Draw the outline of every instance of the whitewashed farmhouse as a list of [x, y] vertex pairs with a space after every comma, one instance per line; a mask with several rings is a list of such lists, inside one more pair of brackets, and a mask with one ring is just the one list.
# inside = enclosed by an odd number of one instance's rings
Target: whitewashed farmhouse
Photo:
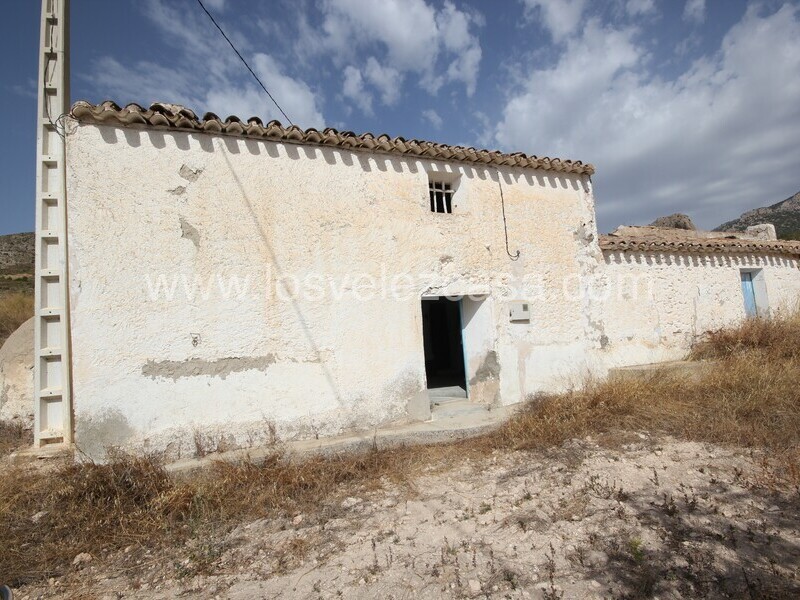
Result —
[[[37, 398], [37, 443], [68, 441], [95, 457], [111, 446], [187, 451], [194, 433], [228, 436], [235, 445], [259, 444], [272, 431], [283, 437], [326, 436], [398, 421], [430, 419], [430, 391], [444, 388], [486, 405], [514, 404], [534, 394], [577, 386], [589, 375], [602, 376], [612, 367], [680, 358], [702, 332], [793, 304], [800, 294], [800, 244], [752, 237], [702, 237], [698, 234], [629, 229], [597, 237], [590, 164], [331, 130], [317, 131], [208, 114], [201, 118], [181, 106], [157, 104], [150, 106], [76, 103], [66, 128], [66, 206], [69, 362], [56, 376], [69, 378], [70, 406], [48, 412], [45, 395]], [[40, 253], [47, 258], [47, 226], [38, 222]], [[47, 355], [40, 370], [47, 377]]]

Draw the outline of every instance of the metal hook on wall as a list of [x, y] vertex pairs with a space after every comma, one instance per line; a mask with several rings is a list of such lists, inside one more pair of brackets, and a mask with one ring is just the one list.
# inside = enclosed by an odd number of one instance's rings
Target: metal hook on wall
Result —
[[500, 192], [502, 212], [504, 228], [505, 244], [507, 255], [514, 261], [518, 260], [520, 256], [520, 252], [518, 249], [515, 254], [510, 253], [508, 234], [507, 222], [505, 210], [504, 197], [500, 172], [497, 170], [499, 188]]

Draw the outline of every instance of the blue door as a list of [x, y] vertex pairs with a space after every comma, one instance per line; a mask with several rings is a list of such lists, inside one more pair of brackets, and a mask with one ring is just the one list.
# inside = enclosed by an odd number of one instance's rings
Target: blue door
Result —
[[744, 300], [744, 304], [746, 315], [749, 317], [757, 317], [757, 306], [756, 304], [752, 273], [750, 272], [741, 272], [741, 283]]

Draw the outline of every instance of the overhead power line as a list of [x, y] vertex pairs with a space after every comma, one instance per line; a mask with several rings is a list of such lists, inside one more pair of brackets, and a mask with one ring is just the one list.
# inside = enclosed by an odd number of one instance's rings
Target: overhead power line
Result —
[[227, 42], [245, 66], [280, 112], [286, 119], [290, 125], [295, 125], [265, 86], [229, 38], [225, 33], [209, 11], [206, 8], [201, 0], [197, 0], [197, 2], [208, 17], [216, 27]]

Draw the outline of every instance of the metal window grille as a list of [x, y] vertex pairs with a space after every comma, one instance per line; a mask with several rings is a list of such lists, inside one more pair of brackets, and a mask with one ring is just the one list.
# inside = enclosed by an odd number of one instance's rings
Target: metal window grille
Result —
[[430, 208], [431, 212], [452, 214], [452, 199], [454, 191], [450, 183], [429, 181], [429, 188]]

